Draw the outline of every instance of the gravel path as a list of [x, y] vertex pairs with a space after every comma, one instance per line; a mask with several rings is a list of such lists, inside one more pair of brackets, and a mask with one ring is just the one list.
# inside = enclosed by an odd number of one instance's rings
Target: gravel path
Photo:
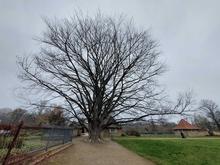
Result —
[[150, 161], [145, 159], [128, 150], [116, 143], [112, 141], [108, 141], [103, 144], [91, 144], [87, 142], [86, 142], [81, 138], [77, 138], [79, 139], [74, 139], [74, 143], [72, 146], [58, 154], [43, 162], [42, 165], [153, 165], [155, 164]]

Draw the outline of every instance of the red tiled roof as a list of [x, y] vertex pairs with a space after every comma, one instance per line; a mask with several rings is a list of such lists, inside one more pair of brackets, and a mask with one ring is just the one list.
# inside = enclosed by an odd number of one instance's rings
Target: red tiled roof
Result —
[[177, 130], [199, 130], [199, 128], [198, 127], [191, 124], [185, 120], [183, 119], [181, 119], [179, 123], [172, 129]]

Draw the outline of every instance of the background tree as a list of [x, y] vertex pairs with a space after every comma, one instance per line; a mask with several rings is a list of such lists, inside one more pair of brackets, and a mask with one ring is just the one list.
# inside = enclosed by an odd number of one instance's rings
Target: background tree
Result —
[[151, 118], [149, 126], [149, 130], [152, 132], [156, 132], [155, 133], [159, 130], [157, 130], [156, 121], [155, 123], [154, 119]]
[[204, 130], [209, 129], [211, 129], [211, 124], [212, 126], [211, 122], [207, 119], [207, 117], [200, 115], [194, 115], [193, 123], [200, 128]]
[[200, 128], [204, 130], [208, 130], [209, 135], [212, 136], [214, 135], [214, 132], [213, 132], [215, 128], [215, 123], [211, 122], [213, 121], [208, 120], [208, 118], [204, 116], [200, 115], [196, 115], [195, 114], [193, 123]]
[[210, 100], [205, 99], [207, 100], [202, 100], [200, 104], [199, 109], [205, 112], [207, 116], [207, 118], [211, 119], [214, 124], [215, 122], [215, 124], [219, 131], [220, 129], [220, 110], [218, 106], [214, 101]]
[[[40, 87], [45, 92], [54, 98], [61, 100], [67, 104], [65, 108], [89, 133], [91, 142], [96, 142], [100, 140], [102, 130], [107, 128], [112, 124], [136, 121], [148, 116], [156, 115], [175, 114], [179, 114], [187, 110], [191, 102], [191, 96], [187, 94], [180, 96], [176, 105], [172, 106], [168, 103], [162, 104], [162, 93], [158, 87], [157, 79], [164, 71], [164, 66], [159, 59], [160, 54], [157, 48], [157, 43], [153, 40], [148, 32], [144, 30], [139, 30], [123, 19], [115, 19], [98, 14], [95, 18], [79, 16], [68, 19], [50, 21], [46, 20], [47, 29], [39, 40], [42, 45], [40, 53], [30, 58], [32, 59], [24, 58], [18, 62], [22, 70], [20, 76], [21, 79], [29, 82], [31, 87], [36, 87], [38, 91]], [[82, 119], [86, 119], [86, 122], [82, 122]]]
[[62, 107], [58, 106], [57, 106], [53, 108], [53, 111], [52, 109], [48, 116], [48, 121], [50, 125], [64, 126], [66, 122], [66, 117], [65, 119], [64, 113]]
[[34, 125], [36, 123], [35, 116], [33, 113], [29, 113], [27, 110], [20, 108], [16, 108], [15, 110], [4, 108], [2, 109], [0, 109], [0, 123], [7, 124], [18, 124], [22, 119], [24, 122], [24, 124], [29, 125]]
[[69, 121], [67, 117], [65, 116], [64, 111], [62, 107], [57, 105], [51, 105], [46, 101], [40, 101], [40, 103], [38, 104], [34, 104], [35, 106], [35, 112], [34, 112], [29, 115], [33, 115], [35, 117], [36, 121], [35, 125], [51, 125], [62, 126], [66, 125]]
[[27, 112], [26, 110], [19, 108], [16, 109], [10, 113], [10, 117], [11, 123], [16, 124], [17, 124], [22, 120], [23, 120], [24, 117]]
[[34, 106], [34, 110], [33, 115], [35, 116], [36, 120], [36, 125], [47, 125], [49, 124], [48, 117], [50, 113], [52, 108], [54, 108], [50, 105], [49, 105], [48, 101], [42, 100], [40, 102], [36, 104], [35, 102]]
[[9, 113], [13, 111], [12, 109], [8, 108], [0, 108], [0, 123], [7, 123], [5, 124], [10, 123], [11, 119], [10, 121], [10, 117]]

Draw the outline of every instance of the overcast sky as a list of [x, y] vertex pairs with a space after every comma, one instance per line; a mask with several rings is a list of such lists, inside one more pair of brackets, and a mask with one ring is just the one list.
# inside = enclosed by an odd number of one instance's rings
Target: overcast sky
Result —
[[20, 84], [18, 77], [17, 79], [18, 69], [16, 62], [16, 57], [30, 54], [38, 51], [39, 45], [33, 38], [40, 35], [45, 28], [45, 26], [42, 20], [42, 16], [63, 18], [73, 15], [74, 10], [78, 9], [93, 16], [99, 9], [103, 14], [115, 16], [124, 13], [128, 18], [132, 18], [137, 26], [147, 29], [151, 28], [151, 33], [154, 39], [158, 40], [160, 44], [160, 49], [169, 69], [161, 79], [161, 83], [166, 86], [168, 92], [173, 99], [177, 92], [192, 89], [196, 95], [197, 100], [204, 98], [212, 99], [220, 105], [220, 43], [220, 0], [107, 0], [20, 0], [0, 0], [0, 108], [6, 107], [13, 108], [19, 107], [23, 104], [16, 96], [14, 91]]

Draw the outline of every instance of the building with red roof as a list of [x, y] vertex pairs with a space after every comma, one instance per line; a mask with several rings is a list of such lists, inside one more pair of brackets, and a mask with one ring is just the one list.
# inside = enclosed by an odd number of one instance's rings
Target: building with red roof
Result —
[[179, 131], [177, 130], [182, 131], [191, 130], [189, 131], [194, 130], [200, 130], [200, 128], [198, 128], [198, 127], [191, 124], [184, 119], [181, 119], [179, 123], [173, 128], [176, 132], [176, 130]]
[[172, 129], [176, 132], [175, 133], [179, 135], [181, 132], [184, 133], [185, 136], [202, 136], [207, 135], [207, 131], [203, 131], [198, 127], [189, 123], [189, 122], [184, 119], [179, 120], [181, 121]]

